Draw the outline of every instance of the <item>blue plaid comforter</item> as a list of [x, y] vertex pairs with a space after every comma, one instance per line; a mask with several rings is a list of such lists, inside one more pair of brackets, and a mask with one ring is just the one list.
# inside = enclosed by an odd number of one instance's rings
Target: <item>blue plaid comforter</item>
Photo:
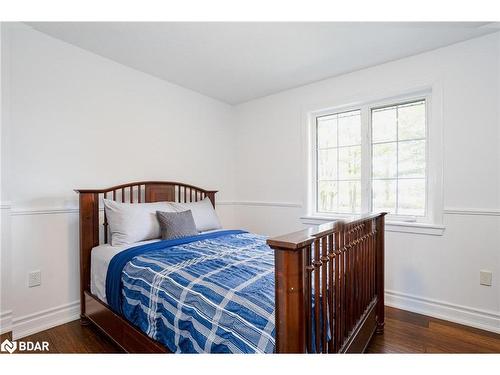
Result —
[[265, 237], [240, 231], [222, 231], [176, 240], [162, 241], [125, 250], [113, 258], [108, 269], [106, 284], [106, 293], [110, 306], [152, 338], [160, 342], [174, 353], [273, 353], [275, 345], [274, 267], [274, 256], [272, 250], [265, 244]]

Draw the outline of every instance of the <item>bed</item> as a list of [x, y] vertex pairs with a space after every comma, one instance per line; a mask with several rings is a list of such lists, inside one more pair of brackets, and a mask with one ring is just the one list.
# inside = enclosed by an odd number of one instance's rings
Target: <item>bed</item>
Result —
[[103, 189], [79, 189], [80, 221], [80, 283], [82, 324], [93, 324], [128, 353], [338, 353], [363, 352], [374, 333], [384, 333], [384, 213], [363, 216], [347, 221], [341, 220], [270, 239], [240, 230], [214, 230], [175, 240], [151, 240], [124, 246], [110, 246], [108, 217], [103, 209], [103, 199], [131, 203], [172, 202], [186, 203], [207, 200], [215, 207], [215, 191], [177, 182], [148, 181], [130, 183]]

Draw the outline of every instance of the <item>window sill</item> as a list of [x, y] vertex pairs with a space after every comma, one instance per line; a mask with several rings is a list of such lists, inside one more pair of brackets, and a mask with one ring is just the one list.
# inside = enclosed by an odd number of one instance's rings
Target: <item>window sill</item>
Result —
[[[445, 230], [445, 226], [442, 225], [412, 222], [390, 221], [386, 221], [385, 226], [386, 232], [395, 232], [427, 235], [442, 236]], [[304, 216], [300, 217], [302, 224], [309, 225], [319, 225], [324, 223], [341, 219], [346, 217], [338, 216], [319, 216], [311, 215], [309, 216]]]

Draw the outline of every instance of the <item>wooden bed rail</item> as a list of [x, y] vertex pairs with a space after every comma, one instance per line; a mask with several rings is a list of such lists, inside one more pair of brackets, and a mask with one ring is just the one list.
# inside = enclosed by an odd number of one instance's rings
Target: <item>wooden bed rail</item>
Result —
[[363, 216], [347, 221], [341, 220], [296, 232], [283, 236], [268, 239], [267, 243], [275, 251], [275, 261], [276, 339], [276, 353], [318, 353], [363, 352], [374, 332], [382, 333], [384, 324], [384, 213]]

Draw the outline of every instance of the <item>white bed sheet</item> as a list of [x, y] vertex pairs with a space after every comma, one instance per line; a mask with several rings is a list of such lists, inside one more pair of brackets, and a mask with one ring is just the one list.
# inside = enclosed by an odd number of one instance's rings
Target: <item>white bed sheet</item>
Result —
[[[110, 261], [118, 253], [127, 249], [141, 245], [160, 241], [160, 239], [155, 239], [153, 240], [144, 241], [131, 244], [116, 246], [112, 246], [109, 244], [103, 244], [93, 248], [91, 252], [91, 276], [90, 285], [91, 293], [98, 297], [103, 302], [107, 303], [106, 294], [106, 276]], [[220, 231], [223, 229], [217, 229], [219, 230], [214, 230], [203, 232], [201, 234]]]

